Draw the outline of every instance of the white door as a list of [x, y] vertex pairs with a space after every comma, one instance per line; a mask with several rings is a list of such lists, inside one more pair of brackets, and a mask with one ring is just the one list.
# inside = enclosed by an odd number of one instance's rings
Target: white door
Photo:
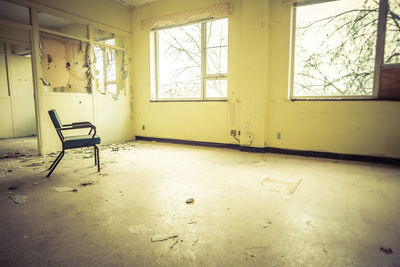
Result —
[[14, 137], [19, 137], [36, 135], [36, 130], [35, 111], [34, 100], [33, 83], [32, 72], [31, 57], [11, 55], [10, 58], [10, 64], [12, 68], [12, 83], [11, 90], [14, 119]]
[[0, 115], [0, 138], [21, 137], [36, 135], [36, 123], [34, 97], [31, 58], [29, 44], [20, 42], [16, 43], [9, 41], [0, 41]]
[[0, 41], [0, 138], [9, 138], [14, 136], [13, 131], [13, 125], [11, 104], [11, 100], [9, 88], [8, 83], [7, 66], [6, 57], [6, 44], [4, 41]]

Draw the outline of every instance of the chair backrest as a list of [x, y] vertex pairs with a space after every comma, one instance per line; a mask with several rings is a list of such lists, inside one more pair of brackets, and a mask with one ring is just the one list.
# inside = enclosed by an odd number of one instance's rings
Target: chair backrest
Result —
[[48, 112], [53, 124], [56, 129], [61, 128], [62, 128], [62, 124], [60, 119], [59, 118], [55, 109], [51, 109], [53, 110], [49, 110]]

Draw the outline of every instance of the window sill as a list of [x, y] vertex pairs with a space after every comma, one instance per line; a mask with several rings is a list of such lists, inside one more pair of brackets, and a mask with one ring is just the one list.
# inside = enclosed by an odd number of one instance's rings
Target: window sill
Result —
[[203, 99], [195, 100], [191, 99], [185, 100], [185, 99], [167, 100], [150, 100], [150, 103], [165, 102], [227, 102], [227, 99], [225, 98], [223, 99]]
[[372, 98], [296, 98], [288, 99], [292, 102], [299, 101], [335, 101], [333, 102], [340, 101], [400, 101], [400, 99], [389, 99], [374, 97], [370, 97]]

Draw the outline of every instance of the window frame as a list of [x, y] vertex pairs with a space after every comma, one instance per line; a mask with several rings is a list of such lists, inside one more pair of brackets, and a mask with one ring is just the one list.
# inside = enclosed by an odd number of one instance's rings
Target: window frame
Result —
[[[121, 90], [118, 87], [117, 78], [114, 80], [108, 80], [107, 77], [108, 77], [107, 62], [108, 61], [106, 57], [108, 53], [104, 50], [107, 49], [113, 49], [115, 54], [117, 53], [117, 50], [122, 50], [123, 52], [123, 48], [118, 47], [114, 45], [103, 43], [103, 41], [111, 40], [115, 40], [115, 36], [114, 38], [107, 38], [103, 39], [100, 41], [94, 41], [93, 49], [93, 53], [94, 57], [96, 57], [95, 48], [98, 47], [101, 49], [103, 65], [102, 64], [103, 70], [103, 77], [104, 75], [103, 84], [104, 92], [100, 92], [99, 88], [96, 88], [100, 93], [105, 95], [109, 94], [114, 95], [118, 95], [119, 91], [123, 91], [123, 87]], [[107, 85], [114, 85], [115, 83], [116, 89], [116, 93], [111, 92], [113, 91], [107, 90]], [[114, 60], [115, 67], [116, 69], [116, 57]]]
[[390, 65], [391, 67], [395, 66], [400, 68], [400, 63], [392, 64], [384, 64], [384, 52], [386, 28], [387, 17], [389, 5], [388, 0], [379, 0], [379, 6], [377, 30], [376, 43], [375, 57], [373, 77], [373, 86], [371, 95], [336, 96], [294, 96], [295, 61], [296, 21], [296, 15], [297, 7], [305, 6], [335, 1], [337, 0], [304, 0], [304, 1], [295, 3], [292, 5], [290, 47], [290, 58], [289, 81], [289, 90], [288, 99], [292, 101], [311, 100], [380, 100], [379, 95], [380, 71], [386, 68]]
[[[212, 101], [216, 102], [221, 101], [225, 102], [228, 98], [228, 84], [227, 87], [227, 94], [223, 97], [206, 97], [206, 84], [207, 80], [226, 80], [228, 83], [228, 68], [226, 73], [211, 74], [207, 74], [206, 69], [207, 52], [206, 35], [206, 23], [209, 22], [218, 20], [227, 19], [228, 26], [228, 30], [227, 34], [228, 38], [227, 50], [229, 51], [229, 21], [228, 17], [223, 17], [219, 18], [205, 19], [203, 20], [195, 21], [183, 24], [157, 28], [150, 31], [150, 47], [151, 77], [150, 102], [203, 102]], [[160, 71], [158, 58], [159, 60], [159, 31], [185, 26], [195, 24], [201, 24], [201, 71], [200, 86], [201, 94], [199, 98], [180, 97], [172, 98], [158, 98], [159, 85], [159, 75]], [[227, 67], [229, 60], [229, 56], [227, 56]]]

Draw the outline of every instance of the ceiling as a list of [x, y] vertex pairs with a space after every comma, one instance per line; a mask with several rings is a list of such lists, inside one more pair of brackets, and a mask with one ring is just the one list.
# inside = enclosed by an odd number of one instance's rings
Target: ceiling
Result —
[[126, 6], [131, 8], [141, 6], [155, 2], [161, 0], [113, 0], [115, 1]]

